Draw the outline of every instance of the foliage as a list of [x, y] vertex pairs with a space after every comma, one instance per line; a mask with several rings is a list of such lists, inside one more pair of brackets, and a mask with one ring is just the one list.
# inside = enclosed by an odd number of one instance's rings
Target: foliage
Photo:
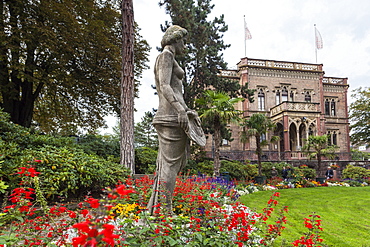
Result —
[[139, 147], [135, 149], [135, 173], [138, 174], [153, 174], [155, 170], [156, 166], [156, 160], [158, 152], [158, 151], [153, 149], [149, 147]]
[[42, 173], [40, 178], [43, 190], [48, 197], [65, 196], [80, 196], [89, 192], [94, 192], [99, 191], [102, 187], [110, 185], [125, 178], [128, 174], [126, 169], [122, 168], [118, 163], [107, 160], [94, 154], [88, 154], [78, 147], [75, 138], [58, 138], [47, 135], [41, 135], [36, 133], [32, 133], [26, 128], [9, 122], [8, 115], [0, 111], [0, 161], [1, 168], [0, 172], [1, 178], [9, 187], [9, 189], [13, 189], [19, 184], [19, 180], [12, 175], [21, 167], [24, 167], [27, 162], [37, 160], [41, 162], [35, 165]]
[[359, 161], [370, 160], [370, 153], [361, 151], [355, 149], [351, 149], [351, 156], [352, 160]]
[[[219, 76], [219, 69], [226, 69], [227, 65], [223, 58], [223, 51], [229, 47], [230, 45], [224, 43], [223, 38], [223, 34], [229, 29], [225, 23], [223, 15], [210, 19], [209, 17], [214, 6], [210, 0], [201, 1], [187, 0], [161, 0], [159, 3], [160, 6], [165, 8], [166, 14], [169, 14], [174, 25], [178, 25], [188, 30], [187, 45], [187, 51], [185, 56], [179, 60], [181, 67], [185, 68], [187, 78], [184, 82], [184, 98], [187, 104], [190, 108], [194, 108], [194, 100], [201, 97], [204, 90], [211, 87], [216, 91], [230, 92], [233, 98], [243, 93], [247, 96], [250, 91], [246, 86], [241, 90], [238, 80], [225, 79]], [[162, 28], [163, 32], [169, 25], [167, 21]]]
[[108, 158], [111, 157], [114, 161], [119, 162], [120, 154], [120, 146], [119, 141], [117, 137], [113, 135], [95, 135], [87, 134], [76, 138], [78, 146], [84, 150], [87, 154], [94, 154], [104, 158]]
[[192, 159], [188, 160], [187, 164], [183, 170], [183, 171], [185, 174], [194, 175], [201, 174], [210, 176], [212, 175], [214, 171], [213, 166], [213, 161], [206, 159], [201, 161], [191, 160]]
[[350, 104], [350, 116], [351, 123], [350, 127], [351, 131], [351, 143], [359, 145], [364, 145], [365, 143], [368, 147], [370, 144], [370, 128], [369, 130], [370, 122], [370, 88], [366, 87], [362, 89], [361, 87], [354, 90], [351, 96], [355, 101]]
[[146, 147], [158, 150], [158, 137], [155, 129], [153, 125], [152, 124], [153, 119], [155, 114], [152, 112], [147, 111], [149, 112], [145, 112], [143, 117], [142, 117], [140, 122], [136, 123], [134, 128], [135, 142], [135, 147]]
[[214, 132], [213, 137], [215, 147], [214, 164], [214, 175], [219, 177], [220, 171], [220, 147], [222, 139], [221, 136], [221, 128], [222, 124], [227, 124], [231, 122], [237, 122], [240, 118], [241, 111], [235, 109], [235, 104], [243, 100], [242, 98], [232, 98], [227, 94], [223, 92], [218, 92], [211, 90], [206, 90], [202, 98], [197, 99], [197, 103], [203, 107], [199, 110], [201, 114], [200, 116], [203, 120], [203, 122], [207, 122], [212, 125]]
[[306, 142], [302, 147], [302, 152], [308, 155], [308, 158], [311, 159], [316, 158], [317, 160], [317, 169], [318, 175], [320, 175], [321, 169], [321, 162], [323, 157], [325, 157], [329, 159], [333, 159], [335, 155], [335, 151], [336, 151], [338, 147], [334, 145], [328, 145], [328, 137], [327, 135], [315, 136], [311, 135], [306, 141]]
[[350, 165], [348, 165], [342, 172], [342, 178], [345, 179], [347, 178], [352, 179], [358, 180], [370, 177], [370, 170], [366, 169], [366, 168]]
[[[268, 140], [267, 138], [268, 132], [276, 128], [276, 124], [271, 121], [271, 119], [264, 114], [260, 113], [255, 113], [249, 118], [244, 120], [244, 122], [240, 125], [243, 127], [243, 131], [241, 133], [241, 142], [248, 142], [250, 137], [254, 137], [256, 142], [256, 151], [258, 163], [258, 175], [262, 177], [262, 164], [261, 160], [262, 154], [262, 147], [267, 145], [271, 142], [275, 142], [279, 140], [279, 136], [273, 136]], [[266, 138], [262, 138], [264, 134]]]
[[258, 171], [256, 165], [249, 164], [245, 164], [241, 163], [243, 162], [222, 160], [221, 163], [220, 173], [223, 174], [227, 174], [230, 178], [231, 179], [241, 181], [247, 181], [252, 179], [256, 176]]
[[[302, 215], [320, 214], [322, 220], [321, 224], [324, 229], [319, 235], [325, 240], [321, 245], [340, 247], [357, 246], [368, 246], [368, 235], [370, 228], [370, 219], [367, 211], [362, 209], [369, 207], [370, 199], [369, 195], [370, 191], [370, 186], [364, 187], [350, 187], [342, 186], [340, 187], [321, 187], [298, 189], [293, 189], [277, 190], [280, 194], [279, 203], [283, 205], [287, 205], [289, 209], [287, 228], [275, 241], [272, 247], [292, 246], [292, 242], [300, 238], [307, 229], [302, 221]], [[247, 195], [240, 197], [240, 201], [255, 211], [264, 207], [266, 201], [271, 195], [271, 191], [260, 191], [260, 192]]]
[[[13, 1], [2, 1], [0, 7], [2, 13], [0, 21], [1, 25], [0, 38], [0, 105], [6, 112], [10, 113], [12, 121], [23, 126], [30, 127], [33, 119], [39, 129], [46, 133], [57, 133], [66, 135], [79, 133], [79, 128], [92, 131], [104, 125], [103, 117], [114, 112], [119, 113], [118, 109], [120, 98], [119, 84], [121, 75], [121, 30], [119, 5], [114, 1], [37, 1], [30, 1], [17, 0]], [[137, 78], [146, 66], [149, 45], [137, 34], [136, 47], [137, 54], [135, 55]]]
[[[178, 179], [174, 195], [174, 212], [176, 216], [169, 215], [158, 207], [156, 215], [150, 216], [142, 205], [148, 198], [148, 190], [152, 183], [146, 176], [141, 179], [134, 181], [130, 179], [112, 189], [107, 188], [107, 197], [100, 199], [88, 197], [74, 210], [69, 209], [63, 205], [59, 206], [45, 206], [44, 210], [33, 206], [32, 195], [41, 196], [35, 191], [26, 194], [15, 191], [12, 196], [13, 204], [5, 209], [0, 217], [0, 221], [14, 213], [20, 215], [12, 223], [1, 226], [0, 243], [15, 246], [49, 245], [55, 246], [98, 246], [102, 245], [115, 246], [271, 246], [284, 229], [287, 222], [286, 213], [288, 208], [283, 206], [279, 209], [277, 200], [280, 194], [275, 192], [271, 195], [265, 208], [259, 213], [252, 212], [248, 208], [234, 200], [233, 185], [207, 177], [193, 177], [182, 180]], [[33, 180], [27, 178], [31, 183], [23, 183], [27, 186], [31, 184]], [[17, 235], [12, 235], [13, 230], [17, 231]], [[19, 206], [24, 202], [26, 206]], [[35, 214], [42, 215], [35, 218]]]

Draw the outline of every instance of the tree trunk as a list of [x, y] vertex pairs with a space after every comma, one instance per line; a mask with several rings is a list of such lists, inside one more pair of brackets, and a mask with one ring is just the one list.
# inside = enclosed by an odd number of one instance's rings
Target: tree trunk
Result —
[[256, 149], [258, 165], [258, 175], [261, 176], [262, 176], [262, 166], [261, 162], [262, 150], [260, 140], [260, 136], [256, 136]]
[[220, 176], [220, 155], [221, 131], [221, 123], [220, 123], [217, 118], [215, 121], [214, 130], [214, 143], [215, 147], [214, 164], [214, 173], [213, 175], [217, 177], [218, 176]]
[[121, 152], [120, 150], [121, 156], [120, 164], [129, 168], [132, 174], [134, 174], [134, 108], [134, 21], [133, 4], [132, 0], [122, 0], [122, 69], [121, 92], [121, 99], [120, 134], [121, 138], [120, 142]]
[[321, 166], [321, 157], [322, 159], [321, 153], [318, 152], [317, 155], [317, 159], [318, 163], [317, 161], [318, 169], [317, 167], [318, 171], [318, 177], [322, 176], [322, 172], [321, 169], [322, 171]]

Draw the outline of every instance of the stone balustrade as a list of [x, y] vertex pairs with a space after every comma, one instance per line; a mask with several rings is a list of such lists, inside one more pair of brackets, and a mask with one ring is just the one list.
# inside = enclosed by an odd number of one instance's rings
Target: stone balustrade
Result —
[[309, 112], [315, 112], [319, 111], [318, 108], [319, 103], [305, 102], [282, 102], [282, 103], [270, 109], [270, 113], [272, 117], [273, 116], [284, 111], [290, 111]]

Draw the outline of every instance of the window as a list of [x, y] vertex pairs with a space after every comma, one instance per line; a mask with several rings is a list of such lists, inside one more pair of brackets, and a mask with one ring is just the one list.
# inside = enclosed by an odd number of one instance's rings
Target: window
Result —
[[337, 145], [337, 131], [328, 131], [327, 135], [328, 137], [328, 144], [329, 146], [333, 145]]
[[331, 110], [331, 116], [335, 116], [336, 114], [336, 109], [335, 111], [336, 107], [335, 103], [336, 105], [336, 103], [334, 99], [331, 100], [331, 106], [330, 104]]
[[327, 137], [327, 142], [330, 147], [332, 144], [331, 136], [331, 132], [328, 132]]
[[332, 136], [332, 141], [333, 145], [337, 145], [337, 135], [335, 131]]
[[325, 102], [325, 115], [330, 115], [330, 103], [328, 99], [326, 99]]
[[265, 109], [265, 95], [262, 89], [260, 89], [258, 93], [258, 110], [260, 111], [264, 111]]
[[307, 102], [311, 102], [311, 96], [309, 92], [305, 92], [305, 101]]
[[334, 99], [325, 99], [325, 115], [332, 116], [336, 116], [336, 100]]
[[280, 91], [277, 91], [276, 94], [276, 105], [280, 104]]
[[262, 133], [260, 137], [260, 142], [266, 141], [266, 134], [264, 133]]
[[288, 92], [286, 88], [287, 87], [283, 87], [282, 92], [282, 102], [287, 101], [288, 101]]
[[290, 95], [290, 101], [292, 101], [293, 103], [294, 99], [294, 94], [291, 90]]

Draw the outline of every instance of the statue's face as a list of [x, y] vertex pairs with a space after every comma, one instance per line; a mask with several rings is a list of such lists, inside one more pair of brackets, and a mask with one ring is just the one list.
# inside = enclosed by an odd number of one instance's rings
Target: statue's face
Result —
[[174, 46], [176, 50], [176, 54], [180, 54], [179, 55], [183, 54], [185, 50], [185, 46], [184, 41], [185, 40], [181, 39], [177, 41], [174, 45]]

